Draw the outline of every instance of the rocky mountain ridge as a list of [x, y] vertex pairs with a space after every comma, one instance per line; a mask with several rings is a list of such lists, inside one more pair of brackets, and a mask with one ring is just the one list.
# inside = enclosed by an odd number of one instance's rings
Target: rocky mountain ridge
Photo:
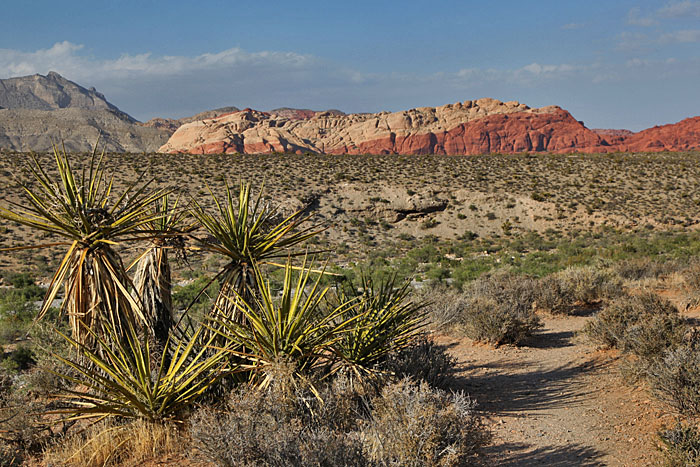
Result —
[[193, 116], [179, 119], [157, 118], [142, 124], [116, 107], [94, 88], [87, 89], [50, 71], [46, 76], [36, 75], [0, 80], [0, 148], [19, 151], [45, 151], [61, 140], [69, 151], [89, 151], [99, 135], [107, 151], [123, 152], [214, 153], [237, 153], [408, 154], [467, 154], [537, 152], [681, 151], [700, 148], [700, 117], [690, 118], [674, 124], [659, 126], [636, 133], [625, 130], [588, 129], [567, 111], [557, 106], [534, 109], [515, 101], [507, 102], [486, 98], [433, 107], [424, 107], [397, 112], [346, 114], [338, 110], [319, 111], [283, 107], [266, 112], [229, 106], [203, 112]]
[[52, 71], [45, 76], [38, 74], [0, 80], [0, 149], [20, 151], [48, 151], [55, 143], [63, 143], [67, 150], [79, 152], [90, 151], [98, 138], [107, 151], [130, 152], [152, 151], [167, 141], [171, 133], [160, 129], [143, 127], [135, 119], [106, 100], [105, 96], [93, 88], [87, 89]]
[[63, 77], [58, 73], [51, 71], [45, 76], [38, 74], [29, 76], [4, 79], [0, 79], [0, 109], [20, 109], [49, 111], [67, 108], [77, 108], [91, 110], [108, 110], [121, 115], [125, 119], [135, 121], [132, 117], [121, 111], [115, 106], [107, 101], [104, 95], [98, 92], [94, 87], [87, 89]]
[[180, 127], [158, 151], [169, 153], [258, 153], [387, 154], [442, 154], [449, 155], [497, 153], [541, 152], [565, 153], [580, 152], [651, 151], [700, 149], [700, 117], [635, 133], [624, 130], [591, 130], [558, 105], [535, 109], [515, 101], [503, 102], [488, 97], [436, 107], [424, 107], [398, 112], [341, 115], [323, 112], [298, 118], [247, 109], [217, 118], [193, 122]]

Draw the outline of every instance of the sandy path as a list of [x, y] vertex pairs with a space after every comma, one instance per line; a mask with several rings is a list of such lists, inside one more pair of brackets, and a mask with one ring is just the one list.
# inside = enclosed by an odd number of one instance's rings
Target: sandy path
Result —
[[459, 386], [476, 399], [487, 416], [494, 435], [494, 442], [488, 451], [494, 465], [513, 466], [626, 466], [659, 465], [656, 433], [662, 422], [672, 423], [668, 416], [643, 388], [633, 388], [622, 383], [616, 353], [598, 351], [577, 333], [590, 318], [586, 317], [543, 318], [545, 327], [527, 346], [494, 348], [444, 336], [438, 339], [460, 362]]

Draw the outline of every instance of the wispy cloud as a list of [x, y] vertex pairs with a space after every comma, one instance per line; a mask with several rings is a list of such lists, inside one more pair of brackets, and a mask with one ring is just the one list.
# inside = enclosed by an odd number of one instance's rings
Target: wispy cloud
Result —
[[576, 30], [581, 29], [586, 25], [583, 23], [579, 23], [571, 22], [573, 23], [569, 23], [562, 26], [561, 27], [562, 30]]
[[659, 16], [667, 18], [677, 18], [700, 17], [700, 1], [694, 1], [687, 0], [679, 2], [672, 2], [661, 8], [656, 12]]
[[653, 25], [657, 23], [657, 22], [653, 17], [649, 16], [643, 16], [640, 8], [634, 7], [628, 11], [626, 20], [628, 24], [637, 26], [648, 27]]
[[693, 29], [691, 30], [680, 30], [668, 33], [663, 34], [659, 37], [659, 41], [664, 44], [673, 43], [695, 43], [700, 42], [700, 29]]
[[55, 44], [47, 49], [42, 49], [32, 52], [22, 52], [6, 49], [0, 49], [0, 77], [4, 77], [42, 73], [52, 70], [81, 79], [98, 79], [143, 76], [158, 76], [195, 73], [205, 71], [256, 67], [271, 68], [302, 69], [313, 65], [315, 61], [314, 57], [288, 52], [262, 52], [250, 53], [237, 48], [228, 49], [217, 53], [207, 53], [192, 57], [180, 56], [166, 56], [156, 57], [149, 53], [136, 55], [124, 54], [117, 58], [100, 60], [78, 54], [85, 47], [65, 41]]

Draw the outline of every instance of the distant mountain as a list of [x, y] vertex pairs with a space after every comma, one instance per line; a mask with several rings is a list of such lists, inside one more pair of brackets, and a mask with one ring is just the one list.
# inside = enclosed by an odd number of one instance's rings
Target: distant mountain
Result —
[[4, 79], [0, 79], [0, 108], [13, 109], [43, 110], [47, 111], [68, 108], [75, 108], [93, 110], [108, 110], [118, 114], [129, 120], [134, 121], [134, 119], [107, 101], [104, 95], [100, 93], [94, 88], [87, 89], [63, 77], [55, 72], [50, 72], [45, 76], [37, 74], [29, 76]]
[[324, 111], [317, 111], [309, 109], [300, 109], [285, 107], [270, 110], [269, 113], [292, 120], [304, 120], [312, 118], [317, 115], [326, 113], [330, 115], [339, 116], [343, 116], [347, 114], [337, 109], [331, 109]]
[[193, 116], [179, 119], [161, 118], [154, 118], [142, 124], [143, 126], [156, 128], [165, 130], [170, 132], [170, 134], [174, 133], [178, 128], [184, 124], [199, 120], [209, 119], [239, 111], [238, 107], [231, 106], [215, 109], [201, 112]]
[[159, 151], [173, 153], [267, 153], [271, 152], [341, 154], [443, 154], [447, 155], [534, 152], [571, 153], [576, 152], [649, 151], [679, 151], [700, 148], [700, 117], [690, 118], [676, 124], [653, 128], [636, 133], [625, 130], [591, 130], [558, 105], [534, 109], [514, 101], [504, 103], [490, 97], [436, 107], [424, 107], [397, 112], [382, 112], [371, 114], [336, 114], [293, 109], [279, 109], [269, 112], [261, 112], [249, 109], [216, 119], [194, 122], [181, 126]]
[[109, 151], [124, 151], [135, 152], [154, 151], [167, 140], [172, 132], [156, 128], [145, 128], [132, 117], [106, 100], [105, 96], [93, 88], [87, 89], [51, 71], [46, 76], [34, 75], [0, 80], [0, 149], [23, 151], [46, 151], [51, 149], [53, 143], [64, 143], [69, 151], [90, 151], [101, 133], [100, 143]]
[[103, 146], [107, 151], [122, 152], [153, 152], [168, 140], [170, 133], [154, 128], [143, 127], [122, 117], [118, 113], [107, 110], [96, 110], [73, 108], [66, 108], [50, 111], [26, 109], [0, 109], [0, 149], [42, 152], [51, 150], [53, 144], [64, 144], [68, 151], [79, 152], [91, 151], [99, 137], [100, 150]]

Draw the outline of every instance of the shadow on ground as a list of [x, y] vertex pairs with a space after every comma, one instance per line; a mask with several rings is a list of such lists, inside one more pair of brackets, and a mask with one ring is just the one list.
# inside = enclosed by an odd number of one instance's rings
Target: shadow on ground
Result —
[[585, 467], [596, 467], [606, 465], [601, 461], [603, 453], [591, 447], [575, 444], [564, 446], [552, 446], [540, 447], [533, 450], [531, 446], [523, 443], [505, 443], [491, 446], [485, 450], [485, 454], [491, 465], [514, 467], [537, 466], [562, 467], [578, 466]]
[[[590, 394], [590, 390], [579, 376], [605, 368], [609, 363], [590, 361], [574, 364], [569, 363], [556, 366], [543, 368], [541, 363], [531, 356], [518, 361], [502, 361], [468, 364], [458, 368], [459, 377], [455, 379], [454, 389], [463, 390], [478, 401], [479, 408], [487, 413], [496, 415], [530, 411], [544, 411], [561, 407], [569, 407], [582, 401]], [[530, 347], [540, 349], [562, 348], [571, 346], [574, 333], [569, 331], [544, 333], [535, 337], [528, 343]]]
[[475, 368], [465, 368], [461, 374], [465, 375], [455, 380], [455, 388], [466, 392], [477, 400], [480, 409], [490, 414], [504, 414], [528, 411], [544, 411], [561, 407], [569, 407], [583, 400], [591, 393], [581, 381], [575, 378], [583, 372], [595, 371], [605, 365], [589, 362], [579, 365], [557, 367], [552, 369], [527, 371], [527, 367], [535, 365], [530, 362], [524, 361], [520, 363], [496, 363], [481, 365], [478, 368], [493, 370], [487, 374], [470, 374]]
[[550, 349], [574, 346], [572, 340], [576, 334], [572, 331], [562, 331], [560, 332], [553, 332], [537, 334], [533, 336], [524, 342], [524, 346], [540, 349]]

